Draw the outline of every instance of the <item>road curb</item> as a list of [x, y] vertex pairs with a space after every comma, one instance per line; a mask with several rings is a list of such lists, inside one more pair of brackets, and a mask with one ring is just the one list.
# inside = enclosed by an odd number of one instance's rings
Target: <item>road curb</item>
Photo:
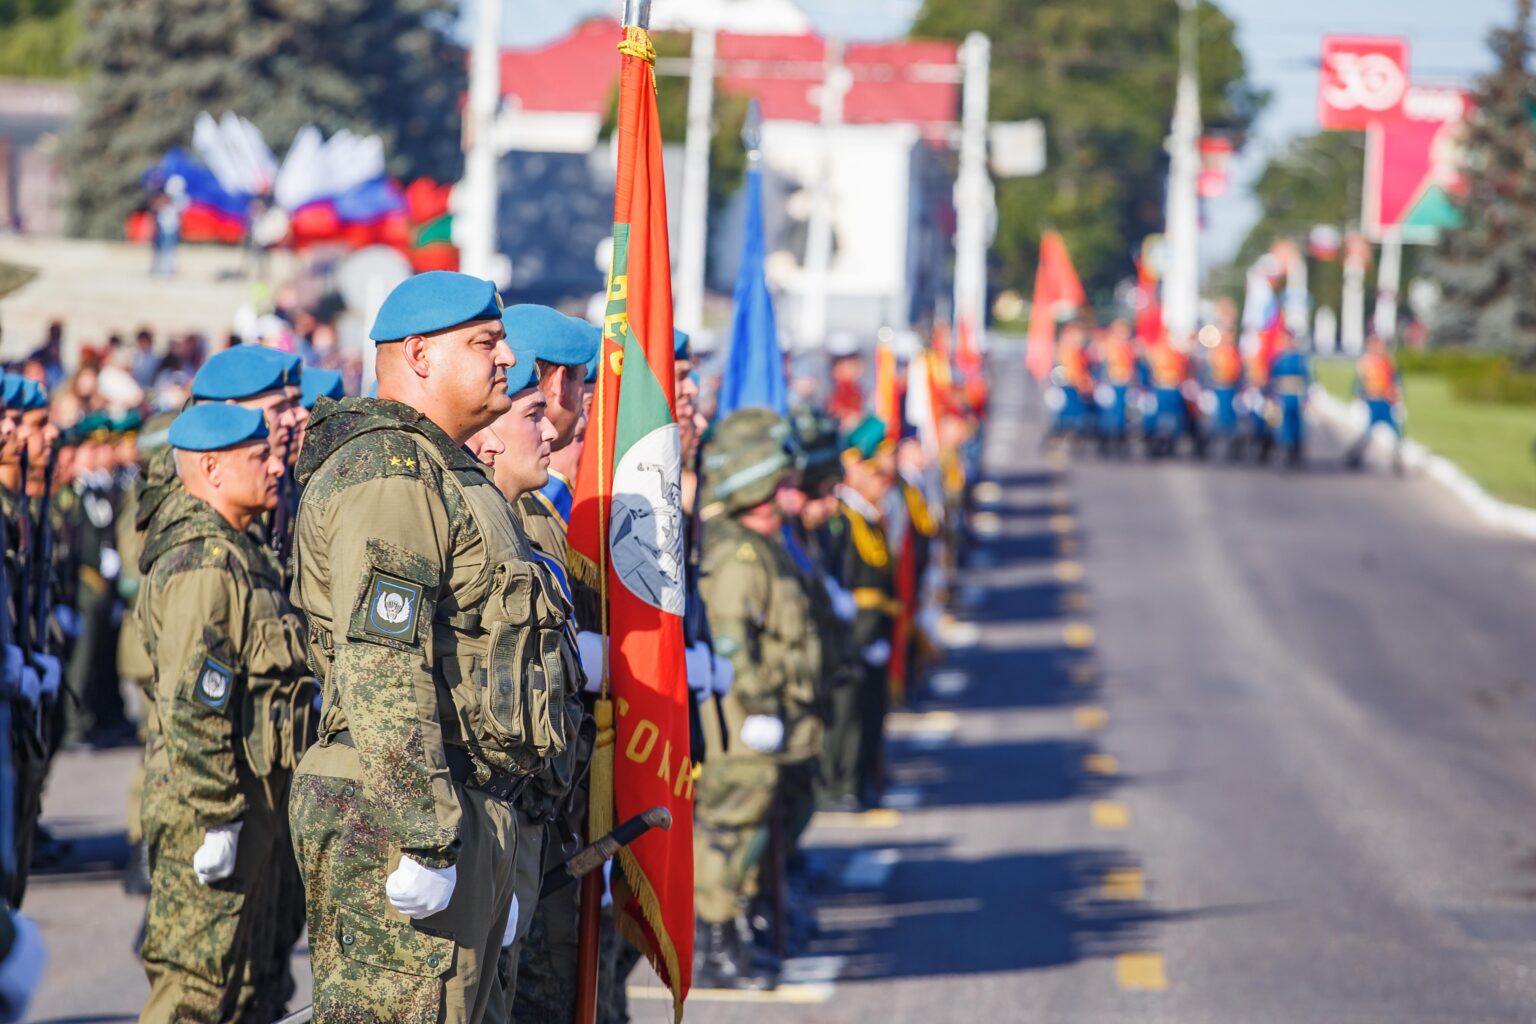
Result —
[[[1536, 510], [1501, 501], [1491, 496], [1454, 463], [1412, 440], [1403, 442], [1402, 460], [1405, 467], [1420, 472], [1446, 489], [1485, 524], [1527, 539], [1536, 540]], [[1363, 404], [1357, 402], [1346, 404], [1314, 383], [1309, 397], [1312, 409], [1328, 428], [1352, 438], [1365, 428], [1368, 416]], [[1371, 439], [1367, 452], [1374, 462], [1390, 464], [1390, 447], [1378, 431]]]

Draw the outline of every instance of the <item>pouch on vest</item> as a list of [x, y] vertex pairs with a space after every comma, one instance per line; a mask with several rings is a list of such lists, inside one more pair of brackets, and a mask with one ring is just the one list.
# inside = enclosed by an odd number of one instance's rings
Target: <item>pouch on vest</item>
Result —
[[568, 674], [562, 652], [563, 613], [550, 596], [549, 584], [531, 562], [513, 562], [497, 567], [487, 618], [483, 625], [490, 635], [487, 682], [483, 697], [481, 725], [487, 741], [502, 747], [524, 746], [543, 759], [565, 751], [569, 739], [562, 711], [566, 699]]

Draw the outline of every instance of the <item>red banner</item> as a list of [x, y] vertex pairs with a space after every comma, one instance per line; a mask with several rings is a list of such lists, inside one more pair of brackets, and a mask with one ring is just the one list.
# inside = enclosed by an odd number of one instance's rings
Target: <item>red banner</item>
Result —
[[1408, 88], [1408, 43], [1401, 37], [1326, 36], [1323, 41], [1319, 95], [1319, 121], [1324, 130], [1364, 130], [1372, 124], [1399, 116]]
[[675, 415], [672, 303], [662, 147], [653, 71], [654, 51], [645, 31], [629, 27], [624, 41], [618, 127], [619, 147], [613, 254], [598, 380], [568, 534], [574, 572], [600, 579], [609, 648], [605, 698], [597, 708], [599, 736], [591, 770], [590, 833], [600, 837], [619, 822], [659, 805], [669, 807], [673, 821], [670, 831], [653, 830], [620, 852], [613, 888], [616, 928], [640, 948], [672, 992], [678, 1020], [691, 983], [694, 902], [690, 736], [682, 624], [684, 605], [680, 448]]

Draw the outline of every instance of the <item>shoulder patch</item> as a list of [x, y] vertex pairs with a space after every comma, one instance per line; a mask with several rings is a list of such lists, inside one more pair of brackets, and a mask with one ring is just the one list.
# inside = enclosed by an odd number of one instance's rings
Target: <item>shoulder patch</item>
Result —
[[368, 604], [363, 624], [364, 632], [380, 638], [407, 643], [414, 643], [423, 587], [405, 579], [375, 570], [369, 585]]
[[741, 561], [746, 562], [753, 562], [757, 561], [757, 554], [755, 549], [750, 541], [743, 541], [738, 548], [736, 552], [736, 558]]
[[233, 669], [211, 658], [206, 658], [199, 674], [194, 693], [198, 700], [213, 709], [222, 711], [227, 707], [233, 687]]

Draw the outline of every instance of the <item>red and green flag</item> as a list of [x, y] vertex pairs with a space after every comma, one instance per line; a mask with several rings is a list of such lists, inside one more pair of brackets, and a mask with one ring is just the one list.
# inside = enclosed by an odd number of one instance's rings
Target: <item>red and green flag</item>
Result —
[[601, 837], [619, 822], [659, 805], [669, 807], [674, 821], [669, 831], [653, 830], [621, 852], [613, 887], [615, 925], [644, 952], [673, 995], [678, 1018], [691, 982], [694, 900], [690, 737], [683, 632], [685, 594], [679, 434], [675, 420], [672, 305], [662, 149], [653, 67], [655, 52], [643, 28], [625, 27], [618, 122], [619, 153], [613, 250], [599, 372], [570, 523], [569, 540], [573, 573], [586, 576], [601, 592], [609, 654], [605, 692], [596, 712], [599, 735], [592, 766], [589, 834]]

